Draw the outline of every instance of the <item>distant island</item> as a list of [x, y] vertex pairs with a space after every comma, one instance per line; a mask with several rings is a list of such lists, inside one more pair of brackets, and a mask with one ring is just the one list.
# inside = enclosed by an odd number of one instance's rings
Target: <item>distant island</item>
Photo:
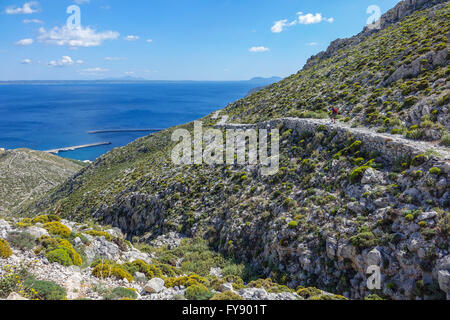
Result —
[[229, 80], [225, 81], [215, 80], [148, 80], [144, 78], [128, 76], [124, 77], [110, 78], [91, 80], [24, 80], [4, 81], [0, 81], [0, 85], [12, 85], [10, 84], [18, 85], [22, 84], [26, 85], [35, 84], [67, 84], [100, 83], [134, 83], [138, 82], [155, 83], [172, 83], [177, 82], [181, 83], [186, 82], [247, 82], [254, 83], [256, 87], [264, 87], [271, 84], [283, 80], [279, 77], [270, 77], [266, 78], [262, 77], [255, 77], [248, 80]]

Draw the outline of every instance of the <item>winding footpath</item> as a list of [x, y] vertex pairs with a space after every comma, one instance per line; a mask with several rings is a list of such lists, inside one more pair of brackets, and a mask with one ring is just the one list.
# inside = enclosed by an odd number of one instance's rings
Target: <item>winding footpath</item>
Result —
[[254, 124], [236, 124], [226, 123], [228, 117], [223, 115], [222, 119], [213, 127], [223, 129], [238, 129], [273, 128], [280, 124], [283, 124], [290, 129], [296, 130], [300, 132], [303, 131], [316, 132], [320, 126], [324, 126], [329, 130], [335, 131], [343, 135], [350, 133], [356, 138], [360, 140], [364, 143], [369, 151], [377, 151], [390, 158], [414, 156], [420, 154], [428, 154], [439, 160], [450, 164], [450, 148], [444, 147], [431, 142], [409, 140], [397, 135], [375, 132], [367, 128], [359, 127], [354, 127], [342, 122], [333, 123], [328, 119], [281, 118]]

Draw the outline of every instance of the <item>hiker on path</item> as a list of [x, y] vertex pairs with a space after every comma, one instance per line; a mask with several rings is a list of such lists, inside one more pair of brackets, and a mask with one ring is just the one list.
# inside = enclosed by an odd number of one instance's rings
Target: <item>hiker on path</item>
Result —
[[337, 107], [333, 107], [331, 110], [331, 118], [333, 123], [336, 123], [336, 119], [339, 111]]

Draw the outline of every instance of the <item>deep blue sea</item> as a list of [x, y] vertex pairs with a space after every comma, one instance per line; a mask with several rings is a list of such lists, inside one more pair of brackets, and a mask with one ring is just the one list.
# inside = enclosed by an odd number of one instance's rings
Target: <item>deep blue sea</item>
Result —
[[119, 83], [37, 84], [20, 84], [0, 85], [0, 148], [13, 149], [22, 147], [38, 150], [44, 150], [109, 141], [111, 145], [95, 147], [58, 153], [63, 157], [81, 160], [93, 160], [115, 147], [123, 146], [140, 137], [149, 134], [145, 132], [88, 134], [91, 130], [166, 128], [195, 120], [223, 107], [232, 102], [243, 97], [256, 86], [253, 82], [244, 81], [240, 82], [169, 82]]

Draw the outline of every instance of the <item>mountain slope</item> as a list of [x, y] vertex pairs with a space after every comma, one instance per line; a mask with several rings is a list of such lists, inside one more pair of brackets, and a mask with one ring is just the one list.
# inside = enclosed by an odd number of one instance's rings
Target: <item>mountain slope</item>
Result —
[[341, 114], [341, 120], [356, 125], [363, 125], [384, 132], [390, 132], [403, 135], [416, 140], [439, 140], [445, 136], [444, 143], [450, 144], [449, 89], [447, 82], [450, 72], [448, 65], [448, 39], [450, 31], [449, 6], [447, 1], [402, 1], [396, 8], [390, 11], [383, 17], [383, 21], [392, 16], [401, 16], [417, 3], [431, 4], [437, 2], [442, 3], [423, 11], [416, 11], [395, 24], [383, 23], [384, 29], [376, 32], [364, 32], [352, 38], [334, 41], [327, 50], [310, 59], [304, 69], [286, 79], [233, 104], [225, 108], [232, 120], [238, 123], [252, 123], [280, 117], [322, 118], [327, 116], [331, 106], [338, 106]]
[[[310, 285], [354, 298], [363, 298], [372, 292], [366, 288], [367, 266], [379, 265], [383, 274], [382, 289], [376, 292], [392, 299], [441, 298], [449, 293], [450, 263], [448, 240], [450, 227], [449, 202], [449, 162], [433, 150], [408, 148], [401, 143], [392, 145], [390, 137], [361, 137], [344, 126], [287, 120], [270, 121], [281, 117], [324, 117], [331, 105], [340, 105], [344, 122], [364, 126], [370, 131], [403, 133], [410, 138], [441, 141], [445, 146], [448, 127], [448, 40], [450, 6], [447, 1], [432, 1], [425, 4], [441, 3], [420, 11], [413, 11], [424, 1], [403, 1], [395, 11], [402, 21], [386, 24], [381, 31], [360, 34], [350, 42], [333, 43], [327, 53], [313, 58], [299, 73], [235, 103], [221, 111], [236, 123], [258, 123], [269, 120], [271, 127], [280, 128], [280, 170], [275, 176], [263, 177], [258, 166], [174, 166], [169, 156], [174, 145], [171, 140], [172, 128], [138, 140], [103, 156], [42, 199], [21, 212], [34, 215], [46, 211], [77, 220], [95, 218], [105, 223], [120, 227], [130, 240], [135, 235], [146, 241], [171, 231], [206, 238], [213, 247], [228, 255], [248, 262], [261, 273], [291, 287]], [[203, 119], [205, 126], [217, 122], [209, 115]], [[192, 131], [193, 123], [181, 126]], [[423, 142], [432, 148], [436, 142]], [[409, 79], [401, 78], [409, 73]]]
[[0, 213], [9, 213], [21, 207], [25, 206], [31, 202], [39, 198], [52, 188], [63, 182], [70, 176], [81, 169], [84, 166], [80, 163], [55, 156], [43, 152], [24, 149], [17, 149], [0, 152], [0, 199], [2, 199], [0, 206]]

